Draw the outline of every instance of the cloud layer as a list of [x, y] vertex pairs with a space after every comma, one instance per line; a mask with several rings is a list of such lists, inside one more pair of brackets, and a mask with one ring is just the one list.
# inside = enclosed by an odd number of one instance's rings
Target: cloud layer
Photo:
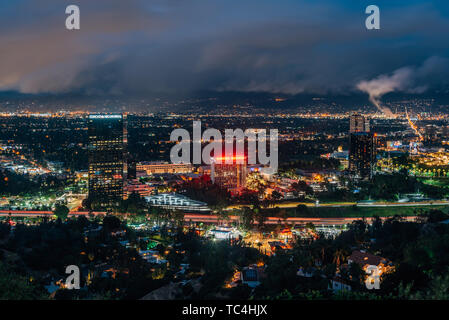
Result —
[[51, 92], [55, 93], [82, 92], [89, 94], [141, 94], [160, 91], [170, 92], [206, 90], [268, 91], [294, 94], [304, 92], [319, 93], [352, 91], [358, 89], [368, 92], [374, 100], [393, 90], [405, 91], [422, 90], [436, 86], [447, 85], [447, 77], [441, 77], [441, 67], [446, 65], [449, 54], [449, 44], [446, 40], [449, 34], [448, 5], [439, 1], [429, 2], [412, 1], [405, 7], [392, 6], [390, 1], [377, 1], [381, 11], [381, 31], [367, 31], [364, 27], [364, 4], [355, 5], [348, 1], [342, 1], [338, 6], [334, 1], [252, 0], [239, 1], [201, 0], [127, 0], [96, 1], [88, 0], [74, 1], [81, 9], [81, 31], [69, 31], [65, 29], [65, 4], [58, 0], [22, 1], [0, 5], [0, 90], [15, 90], [26, 93]]

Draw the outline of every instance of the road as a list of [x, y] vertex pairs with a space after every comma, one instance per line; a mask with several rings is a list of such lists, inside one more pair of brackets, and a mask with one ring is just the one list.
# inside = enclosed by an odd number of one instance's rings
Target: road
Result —
[[[350, 217], [318, 218], [291, 217], [286, 219], [282, 219], [278, 217], [267, 217], [265, 224], [272, 224], [287, 223], [292, 225], [295, 224], [301, 224], [312, 223], [316, 225], [330, 226], [337, 225], [343, 225], [352, 223], [354, 221], [364, 219], [361, 217]], [[7, 216], [18, 217], [30, 217], [53, 216], [53, 212], [49, 211], [31, 211], [9, 210], [0, 210], [0, 216], [7, 217]], [[185, 223], [192, 222], [215, 223], [224, 222], [215, 215], [197, 214], [193, 214], [186, 213], [184, 217]], [[86, 216], [90, 213], [85, 211], [83, 212], [70, 212], [68, 216]], [[229, 222], [238, 222], [239, 218], [238, 216], [229, 216]], [[414, 221], [416, 217], [414, 216], [403, 217], [408, 221]], [[93, 215], [105, 215], [105, 212], [92, 212]], [[365, 219], [369, 224], [373, 217], [366, 217]], [[382, 217], [382, 219], [386, 219], [388, 217]]]
[[[322, 225], [325, 226], [343, 225], [350, 224], [354, 221], [364, 219], [361, 217], [351, 217], [321, 218], [312, 218], [296, 217], [292, 217], [285, 219], [281, 219], [278, 217], [268, 217], [264, 224], [273, 224], [286, 223], [291, 225], [295, 224], [297, 225], [311, 223], [318, 226]], [[194, 222], [213, 223], [224, 222], [218, 218], [218, 216], [214, 215], [192, 214], [185, 214], [184, 217], [185, 222]], [[240, 218], [237, 216], [230, 216], [229, 219], [230, 222], [237, 222]], [[403, 218], [407, 221], [414, 221], [416, 218], [416, 216], [408, 216]], [[365, 219], [369, 224], [372, 221], [373, 217], [366, 217]], [[382, 220], [389, 218], [387, 217], [381, 217]]]
[[[0, 210], [0, 217], [8, 216], [10, 215], [13, 217], [32, 217], [53, 216], [53, 212], [51, 211], [36, 211], [16, 210]], [[88, 216], [90, 212], [84, 211], [80, 212], [76, 211], [71, 211], [68, 216]], [[104, 215], [107, 213], [105, 212], [92, 212], [93, 215]]]
[[[449, 205], [449, 201], [443, 201], [436, 200], [432, 201], [412, 202], [381, 202], [365, 203], [349, 202], [327, 203], [321, 203], [319, 204], [303, 202], [295, 202], [297, 201], [279, 203], [269, 207], [271, 208], [295, 208], [299, 205], [304, 205], [308, 207], [329, 207], [333, 208], [354, 206], [361, 207], [397, 207], [420, 206], [426, 206]], [[239, 209], [248, 205], [233, 205], [227, 207], [226, 210]]]

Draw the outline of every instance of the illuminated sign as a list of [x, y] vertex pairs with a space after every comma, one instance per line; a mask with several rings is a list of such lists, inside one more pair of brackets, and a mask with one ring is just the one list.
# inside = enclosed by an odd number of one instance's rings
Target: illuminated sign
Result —
[[240, 160], [244, 160], [247, 158], [244, 156], [236, 156], [230, 157], [224, 156], [219, 156], [212, 159], [219, 163], [228, 161], [232, 159], [233, 161]]

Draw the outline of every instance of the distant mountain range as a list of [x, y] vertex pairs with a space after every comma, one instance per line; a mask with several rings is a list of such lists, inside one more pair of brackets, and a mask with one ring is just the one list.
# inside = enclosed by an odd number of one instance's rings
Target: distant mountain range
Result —
[[[342, 111], [371, 106], [367, 94], [361, 93], [320, 95], [316, 94], [304, 94], [292, 95], [263, 92], [212, 92], [208, 91], [191, 93], [181, 93], [177, 95], [162, 93], [154, 93], [143, 96], [107, 95], [95, 96], [78, 93], [73, 94], [24, 94], [11, 91], [0, 92], [0, 105], [3, 110], [9, 110], [26, 109], [32, 111], [83, 110], [106, 111], [143, 111], [156, 112], [202, 110], [206, 111], [217, 107], [230, 108], [237, 106], [287, 110], [316, 107], [321, 111], [338, 109]], [[384, 104], [389, 104], [413, 100], [428, 100], [430, 111], [435, 108], [439, 110], [445, 106], [449, 106], [449, 91], [440, 90], [421, 94], [390, 93], [383, 96], [381, 100]]]

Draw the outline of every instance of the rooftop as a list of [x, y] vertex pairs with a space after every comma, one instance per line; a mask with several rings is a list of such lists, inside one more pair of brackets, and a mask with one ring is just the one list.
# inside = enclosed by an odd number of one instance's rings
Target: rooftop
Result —
[[367, 265], [376, 265], [376, 266], [382, 263], [386, 263], [387, 259], [380, 256], [377, 256], [363, 251], [355, 250], [357, 251], [353, 251], [351, 255], [348, 259], [349, 262], [349, 260], [358, 264], [362, 266]]

